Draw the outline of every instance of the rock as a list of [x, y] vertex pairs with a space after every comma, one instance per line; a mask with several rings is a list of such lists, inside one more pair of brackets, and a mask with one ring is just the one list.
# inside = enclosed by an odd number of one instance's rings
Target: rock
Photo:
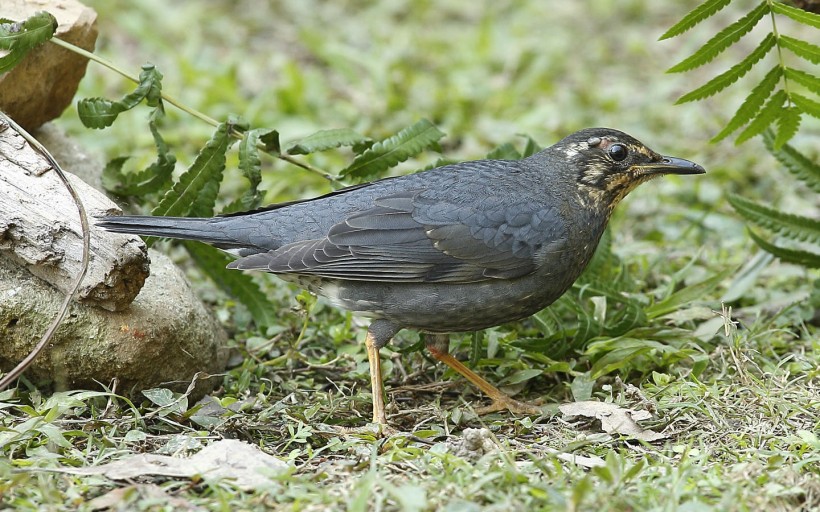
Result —
[[[154, 387], [167, 387], [183, 393], [197, 372], [219, 373], [224, 370], [228, 355], [223, 331], [195, 296], [180, 270], [165, 255], [151, 250], [152, 274], [146, 281], [142, 291], [126, 311], [113, 312], [74, 303], [50, 344], [34, 361], [24, 375], [37, 385], [52, 384], [55, 389], [99, 389], [100, 383], [110, 386], [112, 379], [118, 379], [117, 393], [136, 395], [142, 390]], [[0, 340], [0, 368], [6, 372], [27, 355], [46, 330], [64, 299], [64, 295], [27, 271], [4, 258], [0, 258]], [[201, 379], [190, 399], [192, 403], [211, 391], [222, 379]]]
[[[23, 61], [10, 71], [0, 76], [0, 108], [27, 130], [31, 131], [49, 120], [57, 118], [72, 101], [77, 90], [79, 82], [84, 75], [88, 61], [82, 56], [51, 43], [47, 43], [30, 52]], [[74, 0], [3, 0], [0, 4], [0, 18], [22, 21], [39, 11], [47, 11], [56, 17], [59, 25], [55, 35], [61, 39], [89, 51], [94, 51], [97, 34], [95, 11]]]
[[[32, 149], [16, 131], [7, 126], [0, 126], [0, 257], [9, 258], [64, 293], [70, 290], [81, 267], [82, 255], [82, 232], [76, 205], [62, 182], [44, 157]], [[135, 237], [107, 232], [94, 228], [91, 220], [91, 257], [88, 271], [81, 286], [79, 297], [83, 302], [114, 311], [126, 308], [138, 293], [149, 272], [148, 261], [142, 241]], [[120, 212], [119, 208], [103, 194], [67, 172], [69, 180], [79, 195], [90, 217]]]

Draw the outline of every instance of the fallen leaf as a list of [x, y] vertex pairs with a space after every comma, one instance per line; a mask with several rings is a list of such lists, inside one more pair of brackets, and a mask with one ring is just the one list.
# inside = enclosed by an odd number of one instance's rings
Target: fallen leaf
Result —
[[214, 479], [231, 479], [242, 489], [251, 490], [269, 483], [271, 474], [282, 472], [288, 468], [288, 464], [281, 460], [265, 453], [258, 448], [242, 441], [225, 439], [212, 443], [194, 455], [188, 458], [151, 454], [142, 454], [117, 460], [100, 466], [71, 468], [57, 468], [47, 470], [65, 473], [87, 475], [102, 475], [115, 480], [120, 480], [151, 475], [188, 478], [198, 475], [207, 480]]
[[597, 419], [601, 422], [602, 430], [610, 434], [618, 434], [644, 441], [651, 442], [666, 438], [666, 435], [642, 428], [636, 421], [651, 419], [651, 414], [646, 411], [637, 411], [620, 407], [611, 403], [592, 401], [582, 401], [559, 405], [559, 409], [565, 416], [572, 417], [580, 416]]

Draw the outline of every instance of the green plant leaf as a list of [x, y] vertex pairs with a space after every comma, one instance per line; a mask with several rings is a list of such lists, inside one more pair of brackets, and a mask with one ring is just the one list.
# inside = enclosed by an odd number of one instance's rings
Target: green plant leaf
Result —
[[812, 75], [801, 70], [789, 67], [785, 67], [785, 74], [786, 78], [802, 85], [815, 94], [820, 94], [820, 77]]
[[236, 201], [224, 209], [222, 213], [231, 213], [240, 210], [251, 210], [259, 207], [264, 196], [264, 192], [258, 188], [261, 183], [261, 161], [259, 157], [259, 145], [263, 138], [270, 137], [276, 130], [254, 129], [244, 133], [238, 147], [239, 169], [250, 184], [249, 189]]
[[183, 244], [199, 268], [224, 291], [244, 305], [251, 314], [257, 326], [264, 328], [269, 326], [276, 325], [277, 321], [275, 314], [276, 306], [271, 303], [250, 275], [225, 268], [234, 259], [219, 250], [203, 243], [191, 241], [184, 241]]
[[820, 118], [820, 103], [809, 98], [796, 93], [792, 93], [789, 98], [794, 104], [801, 111], [810, 115], [816, 118]]
[[790, 50], [794, 54], [815, 64], [820, 63], [820, 46], [815, 45], [801, 40], [782, 35], [779, 38], [780, 45], [785, 48]]
[[30, 51], [52, 38], [58, 26], [57, 19], [48, 12], [40, 11], [19, 23], [4, 18], [0, 20], [0, 50], [5, 50], [9, 52], [0, 58], [0, 73], [5, 73], [17, 65]]
[[757, 86], [755, 86], [738, 109], [736, 113], [723, 129], [710, 140], [713, 143], [720, 141], [753, 119], [774, 90], [782, 74], [782, 68], [779, 66], [774, 66]]
[[802, 24], [811, 26], [815, 28], [820, 28], [820, 15], [801, 9], [790, 6], [781, 2], [772, 2], [772, 10], [777, 13], [785, 15]]
[[511, 143], [504, 143], [490, 151], [486, 156], [487, 159], [506, 160], [519, 160], [523, 157]]
[[758, 235], [752, 230], [747, 228], [750, 236], [759, 247], [777, 257], [783, 261], [803, 266], [809, 268], [820, 268], [820, 254], [813, 253], [807, 251], [783, 248], [770, 243]]
[[129, 196], [140, 197], [160, 190], [170, 182], [176, 162], [176, 157], [170, 153], [167, 145], [158, 130], [156, 123], [151, 119], [149, 126], [157, 151], [157, 159], [150, 165], [142, 171], [130, 173], [125, 173], [121, 170], [128, 157], [113, 158], [105, 167], [102, 175], [102, 182], [105, 189], [112, 193], [122, 197]]
[[764, 132], [764, 142], [774, 157], [796, 177], [802, 181], [811, 189], [815, 192], [820, 194], [820, 164], [810, 159], [788, 144], [777, 150], [774, 149], [774, 136], [770, 131]]
[[402, 130], [395, 135], [374, 144], [360, 155], [355, 158], [351, 165], [342, 171], [340, 176], [358, 181], [365, 181], [373, 179], [388, 169], [432, 146], [445, 134], [425, 118], [418, 122]]
[[321, 130], [296, 141], [292, 142], [286, 150], [286, 153], [293, 155], [300, 155], [323, 151], [339, 147], [354, 146], [371, 142], [370, 138], [360, 134], [350, 129], [343, 128], [339, 129], [333, 129]]
[[739, 20], [722, 30], [689, 57], [667, 70], [668, 74], [686, 71], [696, 68], [709, 62], [751, 30], [770, 10], [766, 0], [764, 0], [745, 16]]
[[522, 158], [526, 158], [532, 155], [541, 151], [542, 149], [536, 141], [530, 136], [526, 135], [526, 144], [524, 149], [522, 153]]
[[777, 135], [773, 144], [774, 148], [779, 149], [793, 137], [798, 131], [801, 120], [801, 110], [795, 107], [790, 107], [783, 111], [777, 121], [778, 126]]
[[730, 203], [737, 212], [747, 220], [759, 226], [775, 232], [790, 239], [808, 242], [816, 244], [820, 243], [820, 220], [787, 213], [760, 204], [735, 194], [729, 194], [728, 199]]
[[714, 15], [729, 4], [732, 0], [707, 0], [691, 11], [682, 19], [660, 36], [659, 40], [663, 40], [674, 37], [687, 31], [706, 19]]
[[785, 91], [779, 89], [768, 101], [764, 107], [759, 111], [757, 115], [749, 124], [738, 136], [734, 143], [737, 145], [761, 133], [776, 121], [783, 111], [782, 107], [787, 98]]
[[149, 106], [160, 109], [152, 113], [152, 117], [157, 118], [162, 116], [161, 87], [162, 74], [152, 65], [148, 64], [143, 66], [138, 85], [133, 92], [128, 94], [118, 101], [114, 101], [103, 98], [89, 98], [81, 99], [77, 105], [78, 114], [83, 125], [89, 128], [102, 129], [112, 125], [120, 113], [132, 109], [144, 99]]
[[775, 46], [775, 38], [773, 34], [769, 33], [758, 46], [758, 47], [739, 63], [733, 66], [727, 71], [717, 76], [702, 86], [684, 95], [677, 100], [675, 104], [680, 104], [705, 98], [715, 94], [719, 92], [738, 80], [743, 76]]
[[707, 293], [715, 288], [736, 270], [733, 268], [728, 268], [704, 280], [679, 290], [668, 297], [644, 309], [644, 311], [649, 319], [653, 319], [667, 314], [673, 312], [683, 305], [702, 298]]
[[212, 216], [216, 198], [222, 178], [226, 160], [226, 152], [233, 140], [229, 135], [231, 124], [222, 122], [206, 145], [200, 151], [192, 164], [180, 177], [172, 189], [168, 191], [158, 205], [152, 210], [152, 214], [158, 216], [194, 216], [207, 217]]

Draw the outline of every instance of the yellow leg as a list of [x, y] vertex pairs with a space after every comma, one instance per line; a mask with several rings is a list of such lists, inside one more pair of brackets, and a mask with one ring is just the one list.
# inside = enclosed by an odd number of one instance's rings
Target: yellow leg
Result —
[[490, 406], [477, 409], [478, 414], [482, 414], [499, 411], [505, 409], [517, 414], [540, 414], [544, 411], [533, 405], [517, 401], [505, 394], [471, 370], [446, 351], [446, 345], [443, 351], [440, 343], [434, 342], [426, 346], [428, 350], [434, 358], [448, 366], [463, 376], [491, 399], [493, 403]]
[[387, 421], [385, 412], [384, 391], [381, 370], [379, 349], [375, 342], [375, 337], [369, 330], [365, 339], [366, 350], [368, 357], [371, 382], [373, 409], [373, 423], [386, 425]]

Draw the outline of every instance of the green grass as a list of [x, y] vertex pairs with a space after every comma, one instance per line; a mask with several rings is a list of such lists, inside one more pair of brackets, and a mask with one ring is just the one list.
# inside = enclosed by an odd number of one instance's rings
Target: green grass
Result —
[[[696, 105], [671, 106], [680, 93], [693, 88], [697, 76], [664, 76], [667, 66], [687, 54], [715, 27], [698, 27], [692, 37], [659, 43], [656, 38], [693, 6], [643, 1], [527, 2], [474, 4], [457, 0], [433, 2], [211, 2], [166, 6], [167, 2], [88, 2], [100, 12], [98, 53], [136, 72], [144, 61], [154, 62], [165, 76], [163, 89], [216, 119], [238, 112], [256, 127], [276, 127], [286, 142], [325, 128], [350, 128], [376, 139], [387, 136], [423, 117], [431, 119], [444, 133], [443, 156], [455, 160], [480, 158], [501, 143], [524, 145], [523, 133], [545, 146], [577, 128], [599, 125], [624, 129], [660, 152], [692, 159], [708, 168], [705, 176], [656, 180], [630, 194], [612, 221], [612, 248], [567, 296], [532, 320], [454, 337], [453, 351], [486, 377], [526, 400], [541, 401], [551, 413], [539, 418], [516, 418], [504, 413], [477, 418], [472, 410], [484, 401], [461, 380], [415, 349], [419, 335], [405, 331], [383, 353], [389, 395], [388, 416], [399, 434], [382, 440], [365, 433], [341, 435], [337, 428], [363, 426], [371, 412], [362, 323], [272, 278], [259, 280], [276, 304], [279, 327], [263, 334], [253, 330], [247, 312], [203, 282], [194, 283], [229, 327], [239, 356], [214, 395], [223, 404], [204, 417], [191, 410], [166, 411], [144, 397], [130, 401], [111, 392], [45, 395], [22, 382], [0, 396], [0, 497], [4, 506], [24, 510], [90, 510], [101, 495], [113, 499], [121, 509], [330, 510], [801, 510], [820, 506], [820, 346], [815, 305], [809, 299], [817, 274], [760, 255], [723, 195], [728, 190], [802, 214], [817, 209], [810, 192], [797, 188], [756, 139], [736, 149], [730, 142], [708, 144], [746, 94], [742, 87]], [[145, 477], [128, 482], [42, 471], [57, 466], [92, 466], [142, 453], [188, 454], [219, 438], [241, 438], [291, 463], [292, 470], [253, 492], [240, 492], [231, 482]], [[554, 405], [587, 397], [653, 413], [644, 426], [667, 435], [665, 441], [648, 444], [601, 432], [598, 422], [563, 418]], [[85, 144], [111, 158], [127, 154], [147, 165], [154, 145], [138, 108], [102, 134], [83, 130], [70, 110], [58, 122]], [[265, 159], [263, 184], [269, 202], [306, 197], [329, 189], [322, 179], [279, 161]], [[171, 109], [163, 133], [183, 165], [188, 165], [212, 129]], [[132, 86], [92, 63], [78, 96], [120, 96]], [[309, 156], [310, 163], [333, 174], [349, 163], [350, 153], [333, 151]], [[488, 428], [486, 453], [459, 451], [468, 428]], [[817, 123], [805, 122], [793, 144], [806, 148], [819, 131]], [[242, 181], [236, 172], [222, 187], [225, 204], [241, 193]], [[561, 453], [599, 458], [605, 465], [592, 469], [563, 460]], [[724, 276], [681, 303], [681, 291], [725, 272]], [[399, 166], [407, 172], [434, 162], [440, 155], [429, 153]], [[734, 308], [730, 320], [720, 317], [721, 299]]]

